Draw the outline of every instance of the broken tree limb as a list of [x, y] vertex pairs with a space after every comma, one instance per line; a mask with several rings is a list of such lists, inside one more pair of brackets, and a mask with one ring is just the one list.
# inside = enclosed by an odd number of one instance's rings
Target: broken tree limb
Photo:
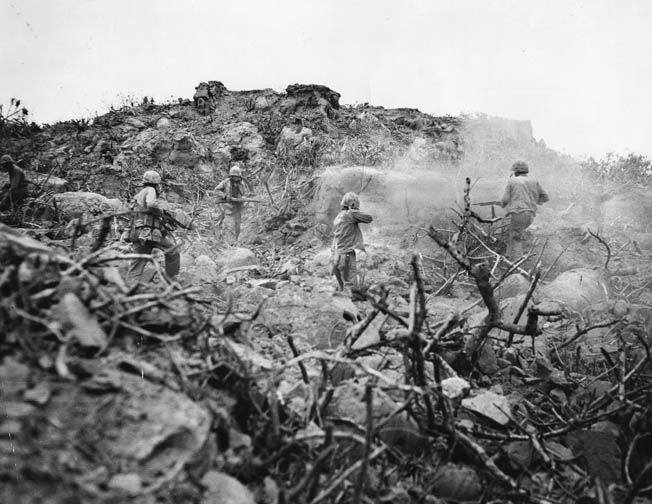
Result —
[[[513, 321], [514, 324], [518, 324], [519, 320], [523, 313], [532, 296], [535, 289], [541, 277], [540, 272], [537, 271], [534, 277], [531, 282], [522, 304], [521, 304]], [[513, 342], [514, 332], [509, 332], [507, 343], [507, 347], [511, 346]]]
[[608, 271], [608, 267], [611, 257], [611, 250], [609, 246], [605, 240], [597, 233], [595, 233], [589, 229], [588, 228], [588, 233], [599, 241], [605, 248], [607, 252], [607, 256], [604, 265], [604, 269]]

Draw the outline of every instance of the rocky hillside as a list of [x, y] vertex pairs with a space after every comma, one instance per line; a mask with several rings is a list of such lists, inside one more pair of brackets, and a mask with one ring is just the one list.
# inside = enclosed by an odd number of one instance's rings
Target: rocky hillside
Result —
[[[585, 175], [574, 161], [534, 139], [530, 123], [483, 116], [437, 117], [416, 110], [340, 104], [340, 94], [324, 86], [294, 84], [281, 93], [272, 90], [230, 91], [216, 80], [198, 84], [193, 98], [161, 105], [145, 100], [94, 118], [39, 127], [17, 124], [2, 129], [0, 153], [10, 153], [28, 173], [31, 196], [17, 212], [0, 214], [0, 277], [0, 502], [25, 503], [116, 502], [217, 504], [521, 502], [648, 503], [652, 481], [649, 459], [652, 298], [650, 195], [646, 187], [608, 186]], [[147, 267], [153, 281], [135, 286], [124, 281], [131, 247], [121, 239], [125, 206], [148, 168], [162, 172], [169, 201], [193, 216], [193, 230], [177, 230], [182, 254], [178, 283], [157, 275], [157, 262]], [[532, 248], [526, 260], [514, 266], [504, 260], [502, 209], [474, 204], [499, 199], [513, 160], [525, 160], [551, 196], [530, 229]], [[330, 271], [331, 224], [343, 193], [359, 191], [363, 208], [375, 217], [364, 229], [367, 251], [359, 257], [360, 299], [337, 295]], [[259, 201], [245, 206], [241, 240], [235, 245], [228, 210], [216, 203], [213, 190], [235, 160], [241, 162]]]

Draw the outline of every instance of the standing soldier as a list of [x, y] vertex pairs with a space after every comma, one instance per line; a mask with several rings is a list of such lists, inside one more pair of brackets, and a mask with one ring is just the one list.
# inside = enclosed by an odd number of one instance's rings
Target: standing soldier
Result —
[[[180, 272], [180, 256], [173, 235], [164, 224], [166, 219], [165, 214], [167, 203], [159, 197], [161, 193], [161, 175], [155, 171], [146, 171], [143, 175], [142, 181], [144, 188], [133, 197], [133, 209], [136, 214], [130, 234], [130, 238], [133, 244], [133, 251], [137, 254], [151, 254], [154, 248], [161, 250], [165, 255], [165, 273], [171, 279]], [[134, 259], [129, 268], [128, 277], [134, 282], [140, 281], [148, 260], [144, 258]]]
[[237, 242], [239, 237], [241, 226], [242, 210], [244, 203], [242, 199], [246, 196], [245, 191], [245, 186], [251, 192], [249, 184], [243, 179], [241, 167], [236, 164], [230, 169], [228, 178], [219, 183], [215, 190], [218, 194], [219, 201], [226, 202], [231, 204], [231, 209], [234, 221], [235, 233], [235, 242]]
[[5, 210], [10, 209], [12, 212], [27, 196], [27, 183], [24, 172], [14, 161], [10, 155], [6, 154], [0, 157], [0, 171], [8, 173], [9, 177], [9, 183], [4, 186], [0, 193], [0, 210]]
[[358, 195], [353, 192], [348, 192], [343, 197], [341, 203], [341, 210], [336, 217], [333, 223], [334, 238], [332, 247], [333, 259], [333, 274], [338, 282], [339, 290], [345, 290], [350, 296], [352, 288], [357, 288], [357, 280], [356, 249], [365, 251], [362, 233], [359, 224], [372, 222], [372, 216], [359, 210], [360, 203]]
[[505, 254], [508, 259], [514, 261], [523, 255], [524, 231], [533, 223], [537, 206], [549, 201], [549, 197], [535, 178], [528, 177], [529, 167], [524, 161], [516, 161], [512, 167], [513, 174], [508, 181], [501, 203], [502, 207], [506, 208], [508, 218], [509, 216], [507, 249]]

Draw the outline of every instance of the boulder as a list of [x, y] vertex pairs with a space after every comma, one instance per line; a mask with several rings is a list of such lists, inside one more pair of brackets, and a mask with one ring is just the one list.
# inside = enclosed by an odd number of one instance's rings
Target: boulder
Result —
[[202, 504], [256, 504], [255, 498], [252, 492], [238, 480], [231, 476], [221, 472], [211, 470], [204, 475], [200, 483], [206, 488], [206, 492], [202, 500]]
[[572, 311], [581, 312], [609, 299], [609, 286], [603, 270], [597, 269], [581, 268], [567, 271], [561, 274], [548, 284], [539, 289], [539, 297], [543, 300], [548, 300], [559, 303]]
[[194, 261], [195, 270], [194, 275], [198, 280], [208, 281], [212, 281], [218, 279], [218, 267], [216, 263], [207, 255], [201, 255], [196, 257]]
[[207, 150], [192, 134], [184, 132], [179, 132], [173, 137], [172, 148], [168, 160], [172, 165], [189, 168], [196, 166], [200, 161], [206, 157]]
[[62, 178], [42, 173], [31, 171], [25, 171], [26, 179], [39, 188], [44, 192], [48, 192], [61, 193], [67, 190], [68, 181]]
[[118, 474], [112, 477], [106, 486], [110, 489], [133, 496], [138, 495], [142, 489], [142, 480], [138, 474], [131, 473], [129, 474]]
[[126, 170], [131, 170], [130, 162], [130, 158], [126, 157], [124, 153], [129, 152], [144, 158], [149, 158], [159, 161], [168, 161], [173, 145], [172, 139], [168, 130], [164, 128], [160, 129], [156, 128], [149, 128], [139, 132], [137, 135], [128, 137], [121, 145], [120, 148], [123, 152], [114, 160], [114, 164], [120, 165]]
[[127, 117], [124, 122], [124, 124], [136, 129], [143, 129], [146, 127], [145, 123], [141, 120], [135, 117]]
[[[59, 193], [63, 192], [67, 189], [68, 183], [66, 179], [50, 175], [29, 170], [25, 170], [25, 174], [26, 180], [31, 183], [27, 186], [30, 193], [34, 193], [38, 191], [49, 193]], [[3, 172], [0, 172], [0, 187], [9, 182], [9, 178], [7, 174]]]
[[307, 84], [295, 84], [287, 86], [286, 91], [287, 96], [296, 100], [299, 106], [312, 107], [318, 106], [320, 99], [324, 100], [331, 108], [336, 110], [340, 108], [339, 101], [341, 94], [323, 85]]
[[309, 128], [298, 126], [295, 127], [291, 126], [284, 126], [279, 136], [277, 149], [284, 147], [285, 148], [295, 148], [305, 140], [303, 139], [310, 139], [314, 132]]
[[[85, 483], [96, 489], [98, 501], [115, 501], [116, 492], [132, 495], [150, 492], [176, 476], [187, 463], [198, 458], [202, 450], [211, 449], [208, 442], [211, 426], [211, 415], [201, 406], [183, 394], [172, 391], [169, 387], [143, 378], [138, 368], [131, 374], [93, 362], [96, 368], [87, 368], [86, 373], [93, 372], [92, 378], [79, 382], [57, 382], [57, 391], [47, 403], [38, 407], [10, 400], [3, 400], [3, 420], [26, 422], [23, 415], [41, 415], [51, 422], [41, 425], [38, 436], [25, 429], [15, 433], [14, 443], [24, 451], [12, 457], [0, 448], [0, 470], [5, 472], [11, 469], [21, 473], [31, 467], [52, 467], [53, 462], [65, 464], [67, 470], [74, 474], [85, 475]], [[20, 495], [22, 484], [19, 478], [6, 481], [0, 495]], [[52, 502], [64, 502], [67, 485], [61, 481], [47, 498]], [[85, 362], [74, 363], [69, 358], [68, 365], [78, 370]], [[89, 445], [100, 457], [87, 457]], [[71, 444], [71, 438], [80, 442]]]
[[7, 397], [12, 394], [16, 394], [25, 390], [28, 386], [28, 381], [30, 373], [30, 370], [28, 366], [19, 362], [10, 356], [6, 356], [0, 366], [0, 385], [2, 386], [3, 394]]
[[317, 274], [319, 273], [324, 274], [330, 274], [331, 249], [327, 248], [321, 250], [316, 253], [310, 261], [306, 262], [304, 267], [306, 271]]
[[109, 199], [100, 194], [89, 192], [66, 192], [56, 194], [52, 197], [58, 210], [68, 219], [91, 216], [97, 216], [105, 213], [118, 212], [125, 210], [123, 203], [117, 199]]
[[248, 122], [241, 122], [239, 123], [234, 123], [224, 126], [222, 138], [225, 143], [230, 146], [237, 146], [245, 149], [249, 151], [258, 151], [266, 146], [263, 138], [259, 133], [258, 129], [252, 124]]
[[256, 266], [258, 262], [254, 253], [250, 249], [239, 247], [224, 250], [221, 254], [215, 261], [216, 264], [226, 270], [231, 270], [251, 266]]
[[510, 420], [506, 413], [510, 413], [510, 406], [506, 397], [487, 390], [478, 390], [475, 396], [463, 399], [462, 402], [462, 407], [494, 422], [500, 425], [504, 426], [508, 424]]
[[435, 496], [448, 502], [477, 502], [481, 495], [483, 490], [482, 481], [474, 469], [468, 466], [458, 465], [452, 463], [448, 463], [437, 470], [428, 486], [432, 491]]
[[[359, 425], [365, 425], [367, 415], [366, 411], [365, 392], [365, 385], [351, 380], [347, 380], [340, 383], [335, 389], [333, 397], [327, 409], [329, 415], [342, 418], [347, 418]], [[373, 388], [373, 415], [375, 423], [381, 420], [393, 412], [398, 405], [392, 398], [383, 391], [378, 388]]]
[[169, 128], [173, 125], [168, 117], [162, 117], [156, 121], [156, 128], [159, 129], [167, 129]]
[[523, 274], [512, 274], [505, 279], [495, 291], [495, 293], [498, 299], [505, 299], [524, 294], [529, 290], [529, 281]]

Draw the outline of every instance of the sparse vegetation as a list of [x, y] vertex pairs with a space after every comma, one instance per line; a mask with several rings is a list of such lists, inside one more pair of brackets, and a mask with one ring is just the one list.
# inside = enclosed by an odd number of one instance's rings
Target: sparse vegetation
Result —
[[582, 162], [581, 167], [589, 174], [595, 176], [600, 180], [614, 182], [621, 184], [650, 184], [652, 181], [652, 162], [646, 157], [639, 154], [631, 153], [624, 155], [609, 152], [606, 156], [598, 160], [592, 157]]

